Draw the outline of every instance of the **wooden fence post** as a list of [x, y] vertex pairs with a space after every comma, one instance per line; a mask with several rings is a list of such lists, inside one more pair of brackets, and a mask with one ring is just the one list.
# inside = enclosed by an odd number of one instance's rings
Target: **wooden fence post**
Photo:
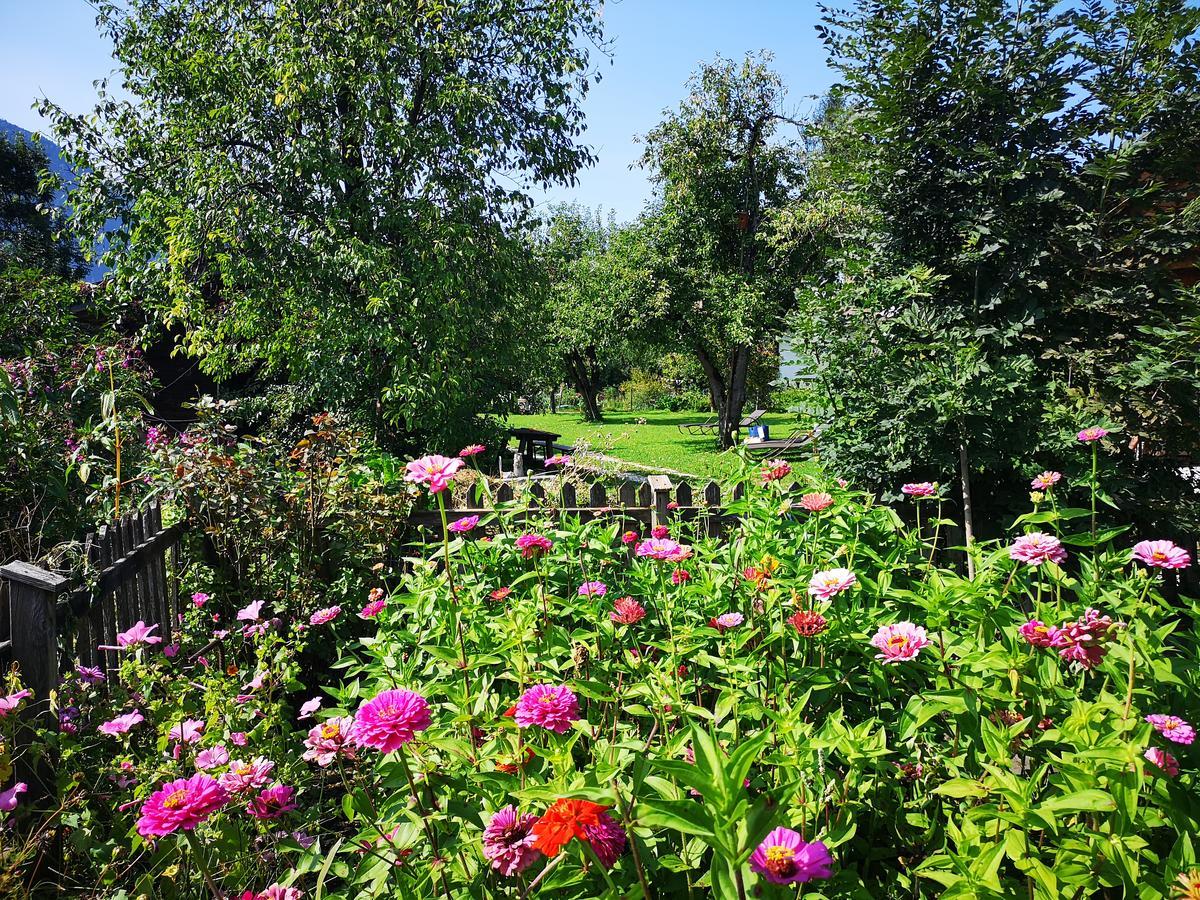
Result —
[[[57, 687], [59, 670], [58, 635], [56, 612], [57, 598], [69, 588], [70, 582], [64, 577], [23, 562], [13, 562], [0, 567], [0, 576], [9, 582], [10, 622], [12, 638], [12, 657], [19, 667], [23, 683], [33, 694], [26, 708], [25, 717], [32, 724], [36, 720], [47, 726], [54, 725], [50, 705], [50, 694]], [[17, 779], [28, 783], [31, 800], [53, 796], [55, 786], [51, 761], [42, 757], [31, 759], [27, 748], [15, 761]]]
[[671, 495], [672, 484], [669, 477], [665, 475], [649, 475], [647, 479], [652, 493], [653, 504], [652, 521], [652, 527], [668, 524], [668, 505], [671, 500]]

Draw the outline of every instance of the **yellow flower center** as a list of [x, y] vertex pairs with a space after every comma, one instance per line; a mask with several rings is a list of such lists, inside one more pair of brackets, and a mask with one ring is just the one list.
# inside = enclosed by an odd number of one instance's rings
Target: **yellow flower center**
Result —
[[180, 789], [175, 791], [163, 801], [163, 808], [173, 810], [182, 805], [188, 796], [188, 791], [185, 789]]
[[768, 863], [773, 863], [777, 864], [786, 860], [790, 860], [794, 857], [794, 853], [792, 849], [783, 845], [773, 845], [767, 849], [766, 856]]
[[327, 723], [322, 726], [320, 734], [323, 738], [328, 739], [336, 737], [340, 734], [340, 727], [335, 723]]

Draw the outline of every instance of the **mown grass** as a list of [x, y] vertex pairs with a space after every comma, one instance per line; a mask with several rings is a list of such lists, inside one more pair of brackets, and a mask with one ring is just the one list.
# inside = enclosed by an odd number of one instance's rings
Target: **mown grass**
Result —
[[[712, 434], [693, 435], [681, 433], [677, 425], [706, 420], [705, 414], [654, 410], [607, 412], [601, 424], [585, 422], [577, 412], [534, 415], [514, 415], [509, 417], [509, 427], [531, 427], [561, 434], [560, 443], [568, 444], [586, 441], [589, 449], [654, 469], [671, 469], [701, 478], [725, 478], [737, 469], [738, 459], [734, 452], [719, 452]], [[797, 423], [794, 415], [787, 413], [769, 413], [761, 420], [771, 427], [772, 437], [785, 436]]]

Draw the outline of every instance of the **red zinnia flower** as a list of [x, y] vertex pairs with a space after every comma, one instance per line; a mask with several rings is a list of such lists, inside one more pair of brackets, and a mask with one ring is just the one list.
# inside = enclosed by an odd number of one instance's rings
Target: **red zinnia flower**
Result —
[[489, 595], [491, 600], [496, 601], [504, 601], [512, 592], [512, 587], [502, 587], [495, 590], [491, 591]]
[[534, 848], [548, 857], [556, 856], [569, 841], [574, 838], [587, 841], [604, 865], [611, 866], [623, 850], [625, 843], [624, 829], [608, 815], [608, 807], [585, 800], [572, 798], [559, 798], [533, 826], [532, 833], [535, 837]]
[[824, 616], [814, 610], [799, 610], [786, 621], [792, 624], [801, 636], [810, 637], [823, 633], [829, 626]]

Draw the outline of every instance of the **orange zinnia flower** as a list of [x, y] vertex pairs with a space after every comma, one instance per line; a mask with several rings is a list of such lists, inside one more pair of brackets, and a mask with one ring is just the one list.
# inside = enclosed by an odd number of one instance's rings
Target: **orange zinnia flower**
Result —
[[608, 807], [582, 799], [559, 798], [533, 826], [532, 832], [535, 837], [534, 847], [548, 857], [556, 856], [573, 837], [588, 841], [587, 827], [598, 827], [601, 823], [600, 815], [607, 811]]

